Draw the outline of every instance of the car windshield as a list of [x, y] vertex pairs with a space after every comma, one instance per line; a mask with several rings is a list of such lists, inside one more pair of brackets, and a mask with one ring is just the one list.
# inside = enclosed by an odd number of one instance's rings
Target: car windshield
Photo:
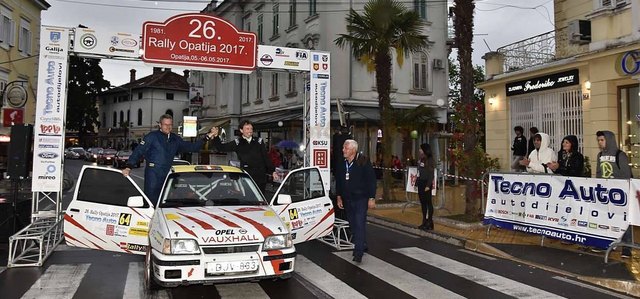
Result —
[[161, 197], [160, 207], [182, 207], [205, 206], [226, 206], [249, 205], [266, 205], [266, 203], [254, 182], [250, 178], [247, 174], [241, 173], [213, 172], [190, 172], [186, 173], [174, 173], [169, 175]]
[[116, 154], [121, 157], [124, 156], [130, 156], [132, 152], [130, 151], [120, 151]]
[[107, 154], [111, 155], [116, 153], [116, 150], [112, 149], [108, 149], [106, 150], [105, 151], [104, 149], [103, 154]]
[[85, 152], [84, 149], [80, 148], [75, 148], [71, 150], [77, 153], [83, 153]]

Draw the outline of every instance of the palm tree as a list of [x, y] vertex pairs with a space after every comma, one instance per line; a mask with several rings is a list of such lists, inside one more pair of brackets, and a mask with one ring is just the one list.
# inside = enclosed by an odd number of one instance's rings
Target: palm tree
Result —
[[[351, 51], [355, 58], [375, 69], [376, 81], [380, 113], [380, 126], [383, 130], [383, 138], [382, 143], [384, 167], [391, 167], [391, 156], [392, 138], [394, 129], [393, 118], [390, 112], [392, 108], [390, 102], [391, 68], [392, 54], [391, 50], [395, 48], [398, 63], [402, 64], [404, 58], [409, 57], [410, 53], [419, 51], [427, 47], [428, 37], [422, 34], [423, 21], [415, 11], [409, 10], [399, 1], [391, 0], [372, 0], [365, 4], [363, 15], [351, 9], [346, 19], [347, 25], [347, 34], [341, 34], [335, 40], [336, 45], [344, 49], [347, 45], [351, 45]], [[392, 181], [391, 172], [383, 172], [383, 198], [390, 198], [390, 190]]]
[[[472, 64], [472, 60], [473, 22], [475, 5], [473, 0], [454, 0], [454, 23], [455, 35], [454, 39], [457, 50], [458, 61], [460, 66], [460, 97], [465, 111], [467, 108], [472, 109], [474, 102], [474, 70]], [[470, 119], [464, 119], [463, 115], [462, 124], [464, 132], [463, 143], [463, 150], [466, 155], [471, 155], [476, 147], [478, 140], [476, 127], [478, 126]], [[468, 179], [465, 183], [466, 187], [465, 198], [465, 214], [469, 216], [474, 216], [478, 214], [476, 209], [477, 199], [476, 185]], [[465, 177], [471, 175], [464, 173]]]

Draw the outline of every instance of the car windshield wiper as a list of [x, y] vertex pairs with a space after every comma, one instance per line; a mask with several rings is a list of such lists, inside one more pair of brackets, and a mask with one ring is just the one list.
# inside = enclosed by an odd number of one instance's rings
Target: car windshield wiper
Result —
[[200, 206], [204, 206], [206, 202], [201, 201], [197, 199], [183, 198], [174, 198], [170, 199], [166, 199], [164, 203], [163, 202], [163, 207], [183, 207]]

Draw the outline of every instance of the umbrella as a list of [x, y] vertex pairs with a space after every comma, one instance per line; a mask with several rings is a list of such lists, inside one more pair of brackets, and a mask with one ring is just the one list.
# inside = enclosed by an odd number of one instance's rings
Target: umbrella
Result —
[[288, 149], [295, 149], [299, 148], [298, 142], [297, 144], [296, 142], [289, 140], [283, 140], [274, 145], [277, 147]]

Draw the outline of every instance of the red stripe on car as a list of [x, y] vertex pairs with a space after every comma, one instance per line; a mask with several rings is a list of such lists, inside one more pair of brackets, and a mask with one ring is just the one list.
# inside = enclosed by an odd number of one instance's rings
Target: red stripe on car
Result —
[[114, 241], [112, 241], [117, 247], [130, 254], [132, 254], [132, 252], [126, 248], [126, 244], [125, 243], [123, 248], [122, 244], [119, 244]]
[[199, 211], [221, 222], [230, 227], [239, 228], [240, 228], [240, 226], [231, 221], [219, 216], [208, 212], [203, 210], [198, 209], [198, 211]]
[[195, 237], [196, 238], [198, 238], [196, 234], [191, 230], [185, 226], [174, 220], [173, 222], [177, 224], [179, 226], [187, 233]]
[[256, 228], [265, 238], [273, 234], [273, 232], [262, 224], [255, 221], [247, 217], [241, 215], [237, 213], [232, 212], [225, 209], [222, 209], [222, 210], [235, 216], [247, 222]]
[[310, 233], [313, 229], [314, 229], [330, 216], [334, 214], [334, 210], [335, 209], [331, 208], [320, 221], [309, 230]]
[[192, 216], [181, 213], [177, 213], [180, 215], [187, 218], [201, 226], [203, 229], [208, 230], [214, 230], [213, 226], [206, 222], [202, 220], [196, 218]]
[[[281, 259], [279, 260], [271, 260], [270, 262], [273, 268], [275, 274], [281, 274], [284, 272], [280, 270], [279, 269], [279, 265], [283, 263], [283, 260]], [[268, 255], [271, 256], [277, 255], [281, 255], [283, 254], [282, 251], [278, 250], [270, 250], [272, 251], [268, 251]]]
[[104, 243], [107, 243], [99, 237], [94, 234], [87, 229], [82, 225], [79, 223], [69, 215], [65, 213], [64, 219], [68, 222], [81, 229], [82, 230], [98, 239]]
[[86, 247], [90, 248], [91, 247], [81, 241], [77, 239], [66, 233], [64, 233], [65, 238], [67, 238], [79, 243]]

